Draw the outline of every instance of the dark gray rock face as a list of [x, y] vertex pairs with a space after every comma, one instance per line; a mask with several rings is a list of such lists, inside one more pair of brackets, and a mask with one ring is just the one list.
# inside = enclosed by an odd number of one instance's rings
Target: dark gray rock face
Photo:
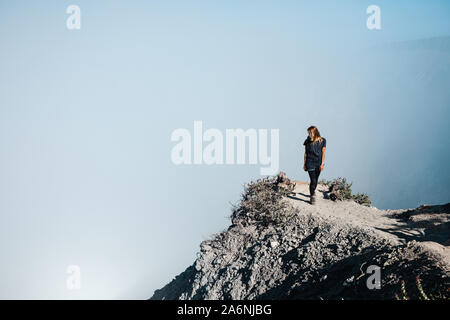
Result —
[[[402, 297], [401, 282], [405, 282], [405, 289], [410, 299], [421, 298], [416, 277], [420, 277], [423, 289], [427, 295], [438, 299], [449, 298], [449, 274], [448, 265], [414, 241], [400, 244], [392, 242], [367, 228], [351, 226], [346, 224], [339, 225], [312, 215], [298, 214], [283, 224], [266, 225], [252, 224], [237, 224], [230, 226], [228, 230], [217, 235], [211, 240], [202, 241], [196, 261], [168, 284], [155, 292], [151, 299], [344, 299], [395, 299], [396, 295]], [[381, 289], [369, 289], [367, 283], [372, 274], [366, 271], [370, 265], [379, 266], [381, 273]]]

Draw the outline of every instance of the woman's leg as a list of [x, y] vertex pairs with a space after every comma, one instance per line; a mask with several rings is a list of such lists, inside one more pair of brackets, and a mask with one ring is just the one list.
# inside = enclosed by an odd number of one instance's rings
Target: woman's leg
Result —
[[318, 168], [316, 168], [315, 172], [316, 170], [316, 177], [317, 179], [316, 184], [316, 188], [318, 183], [319, 177], [321, 172], [320, 167]]
[[[318, 179], [317, 168], [316, 170], [310, 171], [308, 171], [308, 173], [310, 177], [310, 186], [309, 184], [310, 195], [313, 196], [316, 188], [317, 187], [317, 183]], [[319, 172], [320, 174], [320, 169]]]
[[320, 168], [316, 168], [316, 181], [314, 190], [314, 192], [317, 187], [318, 182], [321, 171]]

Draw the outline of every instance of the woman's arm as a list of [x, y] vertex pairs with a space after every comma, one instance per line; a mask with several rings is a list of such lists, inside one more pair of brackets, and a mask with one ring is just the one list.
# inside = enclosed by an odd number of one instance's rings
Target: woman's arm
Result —
[[326, 147], [323, 147], [322, 150], [322, 159], [320, 169], [322, 171], [324, 167], [325, 155], [325, 153]]

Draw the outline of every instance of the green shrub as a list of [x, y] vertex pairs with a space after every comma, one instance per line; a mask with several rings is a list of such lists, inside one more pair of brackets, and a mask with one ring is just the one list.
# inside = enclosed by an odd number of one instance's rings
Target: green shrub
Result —
[[371, 201], [368, 195], [364, 193], [358, 193], [353, 195], [351, 190], [352, 182], [348, 182], [346, 178], [339, 177], [332, 180], [325, 180], [323, 179], [319, 181], [319, 183], [328, 186], [335, 199], [331, 198], [334, 200], [352, 200], [359, 204], [367, 206], [371, 206]]
[[368, 195], [364, 193], [358, 193], [354, 195], [352, 195], [353, 200], [357, 203], [365, 206], [369, 206], [371, 205], [371, 201]]

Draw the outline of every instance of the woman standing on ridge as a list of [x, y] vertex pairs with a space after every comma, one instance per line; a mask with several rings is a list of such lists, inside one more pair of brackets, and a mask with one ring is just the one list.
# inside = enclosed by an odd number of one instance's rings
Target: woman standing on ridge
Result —
[[320, 136], [319, 130], [314, 126], [310, 126], [307, 130], [308, 136], [304, 142], [305, 149], [304, 160], [304, 170], [308, 172], [310, 179], [310, 187], [309, 185], [311, 204], [315, 204], [315, 190], [317, 186], [319, 176], [324, 167], [325, 155], [326, 143], [326, 139]]

